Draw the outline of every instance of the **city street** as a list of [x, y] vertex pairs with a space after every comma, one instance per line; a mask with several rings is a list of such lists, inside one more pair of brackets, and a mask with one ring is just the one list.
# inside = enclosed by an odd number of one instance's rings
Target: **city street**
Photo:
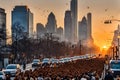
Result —
[[120, 0], [0, 0], [0, 80], [29, 80], [69, 80], [119, 80], [120, 74], [120, 4]]

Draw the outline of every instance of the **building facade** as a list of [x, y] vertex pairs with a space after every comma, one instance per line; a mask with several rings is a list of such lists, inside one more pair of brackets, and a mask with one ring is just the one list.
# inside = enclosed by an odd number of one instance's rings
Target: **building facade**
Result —
[[0, 47], [2, 47], [6, 45], [6, 36], [7, 38], [6, 31], [6, 14], [4, 9], [2, 8], [0, 8]]
[[63, 37], [63, 29], [64, 28], [61, 27], [57, 28], [57, 34], [60, 39], [60, 41]]
[[33, 13], [31, 13], [30, 9], [26, 6], [15, 6], [15, 7], [12, 12], [12, 40], [13, 42], [20, 39], [24, 36], [28, 37], [32, 37], [33, 33]]
[[5, 46], [6, 44], [6, 14], [4, 9], [0, 8], [0, 46]]
[[68, 42], [72, 42], [72, 33], [73, 35], [72, 30], [72, 16], [71, 11], [67, 10], [65, 13], [64, 24], [64, 36], [65, 40], [70, 41]]
[[91, 39], [92, 37], [92, 15], [93, 14], [89, 13], [87, 15], [87, 22], [88, 26], [87, 24], [88, 28], [88, 38]]
[[73, 35], [72, 36], [73, 42], [77, 42], [78, 40], [78, 1], [76, 0], [71, 0], [71, 5], [70, 5], [72, 16], [72, 31]]
[[112, 42], [113, 47], [114, 46], [118, 46], [118, 39], [120, 41], [118, 38], [119, 38], [120, 34], [120, 25], [118, 25], [118, 29], [114, 31], [114, 34]]
[[5, 68], [8, 63], [8, 57], [3, 56], [5, 55], [9, 55], [7, 54], [6, 45], [7, 39], [6, 26], [6, 16], [5, 9], [1, 8], [0, 9], [0, 68]]
[[48, 20], [46, 26], [47, 33], [50, 33], [55, 34], [57, 29], [57, 24], [55, 16], [53, 13], [54, 12], [51, 12], [48, 17]]
[[37, 34], [37, 38], [41, 38], [46, 32], [46, 29], [43, 24], [39, 23], [38, 22], [36, 28]]
[[84, 18], [83, 16], [82, 21], [79, 22], [78, 32], [79, 40], [82, 40], [80, 41], [84, 42], [88, 39], [87, 34], [88, 33], [87, 28], [87, 20], [85, 16]]

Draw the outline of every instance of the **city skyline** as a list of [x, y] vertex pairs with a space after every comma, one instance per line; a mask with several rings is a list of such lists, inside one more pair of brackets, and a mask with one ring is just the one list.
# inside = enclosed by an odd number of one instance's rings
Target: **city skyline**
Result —
[[[89, 12], [91, 12], [93, 14], [92, 27], [93, 34], [92, 34], [96, 44], [101, 47], [105, 45], [109, 46], [112, 39], [113, 37], [113, 33], [110, 32], [113, 32], [115, 30], [118, 24], [117, 22], [113, 24], [109, 25], [105, 25], [104, 22], [104, 20], [108, 19], [112, 19], [113, 18], [118, 19], [120, 18], [119, 11], [119, 1], [117, 0], [115, 1], [109, 0], [109, 5], [107, 4], [108, 2], [108, 0], [102, 1], [96, 0], [92, 1], [88, 0], [81, 1], [83, 0], [77, 2], [79, 2], [78, 12], [79, 11], [78, 15], [79, 15], [78, 19], [80, 19], [77, 21], [81, 21], [82, 17], [88, 13]], [[1, 0], [1, 5], [0, 7], [4, 8], [7, 11], [5, 11], [7, 14], [7, 26], [8, 28], [11, 24], [10, 20], [10, 13], [14, 6], [17, 5], [27, 5], [31, 10], [35, 16], [34, 21], [34, 31], [36, 27], [36, 23], [40, 23], [39, 22], [45, 25], [47, 21], [47, 17], [50, 12], [56, 13], [55, 14], [58, 26], [62, 26], [63, 27], [64, 20], [64, 16], [65, 10], [71, 9], [70, 8], [70, 0], [63, 0], [59, 1], [49, 0], [51, 1], [43, 0], [38, 0], [32, 1], [34, 0], [28, 1], [30, 0], [26, 1], [22, 0], [20, 1], [10, 0], [12, 1], [7, 0], [3, 1]], [[6, 7], [8, 6], [4, 4], [9, 4], [10, 6], [11, 7]], [[56, 10], [59, 8], [59, 11]], [[98, 44], [101, 43], [101, 45]], [[104, 33], [104, 37], [103, 35]], [[108, 41], [109, 39], [110, 41]], [[46, 4], [48, 5], [45, 5]], [[103, 6], [100, 6], [101, 5]], [[65, 8], [62, 8], [63, 7]], [[40, 17], [37, 17], [38, 16]]]

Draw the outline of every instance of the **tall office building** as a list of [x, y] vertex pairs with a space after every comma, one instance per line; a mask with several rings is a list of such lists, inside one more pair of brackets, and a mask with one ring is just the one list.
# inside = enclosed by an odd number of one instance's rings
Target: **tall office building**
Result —
[[92, 15], [93, 14], [89, 13], [87, 15], [87, 22], [88, 26], [87, 24], [88, 28], [88, 38], [91, 39], [92, 37]]
[[79, 22], [78, 33], [79, 40], [81, 40], [83, 42], [87, 40], [87, 32], [88, 34], [87, 27], [87, 20], [85, 16], [84, 18], [83, 16], [82, 21]]
[[47, 34], [48, 33], [54, 33], [52, 34], [56, 33], [57, 25], [55, 15], [51, 12], [48, 17], [48, 21], [46, 25]]
[[7, 45], [6, 44], [6, 14], [4, 9], [2, 8], [0, 8], [0, 47], [3, 46]]
[[36, 28], [37, 34], [37, 38], [41, 38], [46, 32], [46, 29], [43, 24], [39, 23], [38, 22]]
[[64, 28], [61, 27], [57, 28], [57, 34], [60, 39], [62, 39], [63, 35], [63, 29]]
[[120, 25], [118, 25], [118, 29], [114, 31], [114, 37], [113, 35], [112, 45], [113, 47], [117, 46], [117, 50], [116, 57], [117, 55], [120, 60]]
[[77, 42], [78, 36], [78, 4], [77, 0], [71, 0], [71, 4], [70, 8], [71, 6], [72, 19], [72, 31], [73, 35], [72, 35], [74, 43], [75, 42]]
[[120, 41], [118, 38], [119, 35], [120, 37], [120, 25], [118, 25], [118, 29], [114, 31], [114, 37], [113, 35], [112, 45], [114, 46], [118, 46], [118, 39]]
[[[5, 65], [8, 61], [7, 62], [8, 58], [4, 58], [9, 55], [5, 54], [7, 53], [6, 44], [6, 38], [7, 40], [6, 35], [7, 35], [6, 32], [6, 14], [4, 9], [2, 8], [0, 8], [0, 67], [2, 70], [2, 68], [7, 66]], [[6, 62], [6, 63], [5, 64], [5, 62]]]
[[17, 40], [22, 38], [22, 36], [31, 37], [32, 37], [33, 33], [33, 13], [31, 13], [30, 9], [26, 6], [15, 6], [15, 7], [12, 12], [12, 40], [13, 42]]
[[67, 10], [65, 13], [64, 24], [64, 36], [67, 41], [72, 42], [72, 33], [73, 35], [72, 30], [72, 16], [71, 11]]
[[112, 44], [112, 45], [117, 46], [118, 44], [118, 37], [117, 39], [118, 34], [118, 30], [115, 30], [114, 33]]

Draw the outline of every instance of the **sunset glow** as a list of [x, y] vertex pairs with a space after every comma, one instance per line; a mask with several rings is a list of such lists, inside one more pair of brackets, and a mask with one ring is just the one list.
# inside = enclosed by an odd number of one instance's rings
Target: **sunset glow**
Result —
[[105, 45], [104, 44], [103, 49], [107, 49], [107, 46]]

